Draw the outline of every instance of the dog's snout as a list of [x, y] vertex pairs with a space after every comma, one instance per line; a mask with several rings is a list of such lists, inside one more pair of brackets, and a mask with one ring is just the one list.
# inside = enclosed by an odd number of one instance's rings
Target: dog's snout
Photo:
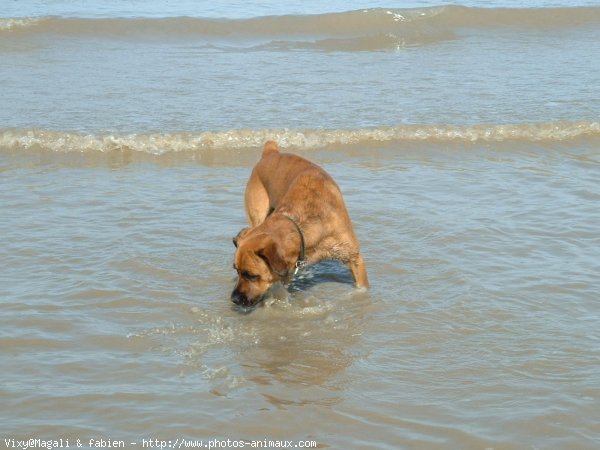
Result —
[[247, 296], [243, 293], [236, 287], [233, 291], [231, 295], [231, 301], [235, 304], [242, 308], [252, 308], [256, 306], [263, 299], [264, 295], [262, 295], [256, 298], [252, 298]]
[[244, 301], [244, 298], [237, 288], [232, 292], [231, 297], [232, 302], [236, 304], [237, 305], [243, 305]]
[[232, 293], [231, 295], [231, 299], [233, 303], [241, 307], [246, 308], [254, 306], [254, 301], [249, 298], [246, 296], [236, 288]]

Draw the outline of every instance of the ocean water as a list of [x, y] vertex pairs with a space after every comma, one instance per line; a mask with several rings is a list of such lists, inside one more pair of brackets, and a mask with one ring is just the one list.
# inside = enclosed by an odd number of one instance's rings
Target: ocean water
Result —
[[[600, 447], [600, 183], [600, 7], [596, 1], [466, 1], [453, 6], [430, 1], [303, 2], [103, 1], [3, 1], [0, 11], [0, 448], [95, 448], [103, 443], [129, 448], [242, 447], [288, 440], [295, 447], [382, 449], [592, 449]], [[340, 184], [364, 254], [372, 288], [356, 291], [344, 266], [328, 261], [301, 272], [290, 286], [276, 286], [268, 299], [250, 313], [237, 310], [228, 298], [235, 282], [232, 238], [244, 225], [243, 194], [247, 178], [268, 139], [323, 166]]]

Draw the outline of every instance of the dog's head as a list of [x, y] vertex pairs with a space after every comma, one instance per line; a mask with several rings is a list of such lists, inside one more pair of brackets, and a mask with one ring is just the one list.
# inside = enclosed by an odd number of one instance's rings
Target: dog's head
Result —
[[237, 271], [238, 277], [237, 284], [231, 295], [231, 299], [235, 304], [245, 307], [252, 307], [261, 301], [270, 287], [276, 282], [287, 278], [289, 274], [288, 264], [282, 252], [282, 248], [276, 243], [271, 235], [263, 233], [253, 233], [251, 229], [245, 228], [233, 240], [236, 250], [233, 267]]

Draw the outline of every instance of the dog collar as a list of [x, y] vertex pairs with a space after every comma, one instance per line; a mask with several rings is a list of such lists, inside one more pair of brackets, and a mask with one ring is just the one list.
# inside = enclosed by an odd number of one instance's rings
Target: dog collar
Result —
[[292, 222], [299, 234], [301, 243], [300, 254], [298, 259], [295, 264], [294, 276], [299, 270], [303, 268], [307, 265], [305, 254], [305, 242], [304, 235], [298, 223], [290, 216], [286, 214], [281, 214], [285, 217]]

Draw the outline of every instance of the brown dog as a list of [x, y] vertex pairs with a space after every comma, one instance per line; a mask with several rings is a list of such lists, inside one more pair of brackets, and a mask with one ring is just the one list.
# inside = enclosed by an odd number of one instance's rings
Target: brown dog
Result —
[[234, 267], [238, 274], [237, 284], [231, 295], [232, 302], [245, 307], [250, 307], [260, 302], [269, 288], [277, 281], [288, 282], [300, 267], [328, 259], [339, 260], [349, 267], [357, 287], [368, 287], [369, 283], [365, 266], [355, 234], [339, 188], [332, 178], [320, 167], [296, 155], [280, 153], [277, 143], [269, 140], [264, 146], [262, 157], [253, 170], [245, 190], [245, 210], [250, 227], [242, 230], [234, 240], [236, 248]]

